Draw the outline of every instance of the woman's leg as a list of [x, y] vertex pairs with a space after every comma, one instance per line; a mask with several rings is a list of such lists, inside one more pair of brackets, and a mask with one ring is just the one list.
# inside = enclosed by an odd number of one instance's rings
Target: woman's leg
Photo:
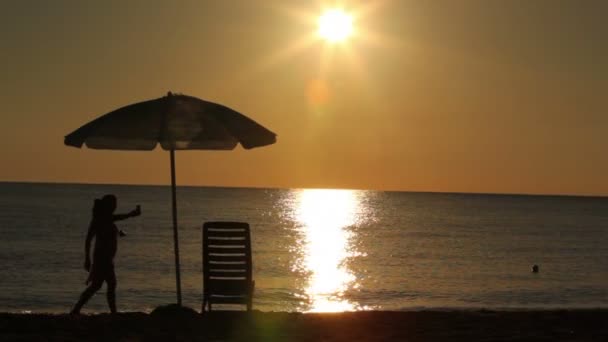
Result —
[[107, 286], [107, 290], [106, 294], [107, 296], [107, 300], [111, 313], [115, 313], [117, 312], [116, 307], [116, 296], [115, 294], [117, 283], [116, 277], [113, 266], [110, 273], [109, 271], [108, 277], [106, 279]]
[[103, 280], [94, 280], [81, 295], [78, 301], [74, 307], [71, 312], [71, 314], [79, 314], [81, 309], [92, 296], [96, 292], [100, 289], [103, 283]]

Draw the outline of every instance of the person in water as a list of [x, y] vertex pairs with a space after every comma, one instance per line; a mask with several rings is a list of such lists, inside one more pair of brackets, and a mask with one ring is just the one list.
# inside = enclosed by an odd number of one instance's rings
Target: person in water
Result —
[[[117, 204], [116, 196], [112, 195], [107, 195], [100, 199], [96, 199], [94, 202], [92, 217], [85, 242], [85, 258], [84, 269], [90, 273], [86, 282], [88, 286], [81, 295], [78, 301], [72, 310], [70, 314], [79, 314], [81, 309], [84, 305], [101, 287], [104, 281], [107, 283], [107, 301], [111, 312], [116, 314], [115, 292], [117, 284], [113, 260], [117, 250], [117, 235], [124, 236], [123, 232], [118, 230], [114, 222], [141, 215], [141, 211], [139, 206], [134, 210], [126, 214], [114, 214]], [[90, 257], [90, 249], [91, 241], [95, 236], [95, 244], [92, 264]]]

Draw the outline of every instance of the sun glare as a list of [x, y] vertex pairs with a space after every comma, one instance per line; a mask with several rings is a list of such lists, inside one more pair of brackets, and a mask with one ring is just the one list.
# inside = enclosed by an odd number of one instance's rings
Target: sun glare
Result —
[[352, 35], [353, 31], [353, 17], [340, 9], [332, 9], [324, 12], [318, 19], [318, 34], [324, 39], [332, 43], [342, 42]]
[[353, 233], [347, 228], [357, 222], [359, 218], [359, 199], [356, 191], [348, 190], [307, 189], [299, 193], [297, 204], [297, 219], [303, 226], [304, 240], [303, 251], [305, 256], [301, 266], [304, 270], [309, 272], [310, 276], [308, 285], [305, 289], [305, 293], [310, 299], [310, 312], [334, 312], [351, 311], [361, 309], [356, 304], [344, 298], [344, 293], [357, 286], [357, 278], [343, 262], [352, 257], [355, 252], [350, 244]]

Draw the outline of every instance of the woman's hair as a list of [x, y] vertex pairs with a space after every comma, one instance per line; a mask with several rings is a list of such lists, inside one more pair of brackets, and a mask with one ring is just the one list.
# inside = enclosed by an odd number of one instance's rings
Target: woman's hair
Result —
[[104, 196], [100, 199], [95, 199], [92, 211], [93, 219], [100, 219], [106, 216], [112, 215], [116, 208], [116, 204], [117, 200], [115, 195], [109, 194]]
[[104, 202], [100, 199], [95, 199], [94, 201], [94, 205], [92, 211], [93, 219], [97, 219], [103, 216], [105, 210], [104, 209]]
[[107, 214], [111, 215], [115, 211], [117, 203], [117, 199], [115, 195], [111, 194], [106, 194], [108, 195], [103, 196], [101, 200], [103, 202], [104, 208], [107, 212]]

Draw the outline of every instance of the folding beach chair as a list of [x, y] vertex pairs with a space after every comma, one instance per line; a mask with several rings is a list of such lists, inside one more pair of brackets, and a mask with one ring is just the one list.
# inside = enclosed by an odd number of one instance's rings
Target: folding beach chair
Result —
[[213, 304], [245, 304], [248, 312], [252, 310], [252, 300], [255, 283], [252, 279], [252, 267], [251, 244], [249, 224], [242, 222], [205, 222], [202, 229], [203, 239], [202, 253], [203, 263], [203, 291], [202, 314], [207, 306], [210, 312]]

